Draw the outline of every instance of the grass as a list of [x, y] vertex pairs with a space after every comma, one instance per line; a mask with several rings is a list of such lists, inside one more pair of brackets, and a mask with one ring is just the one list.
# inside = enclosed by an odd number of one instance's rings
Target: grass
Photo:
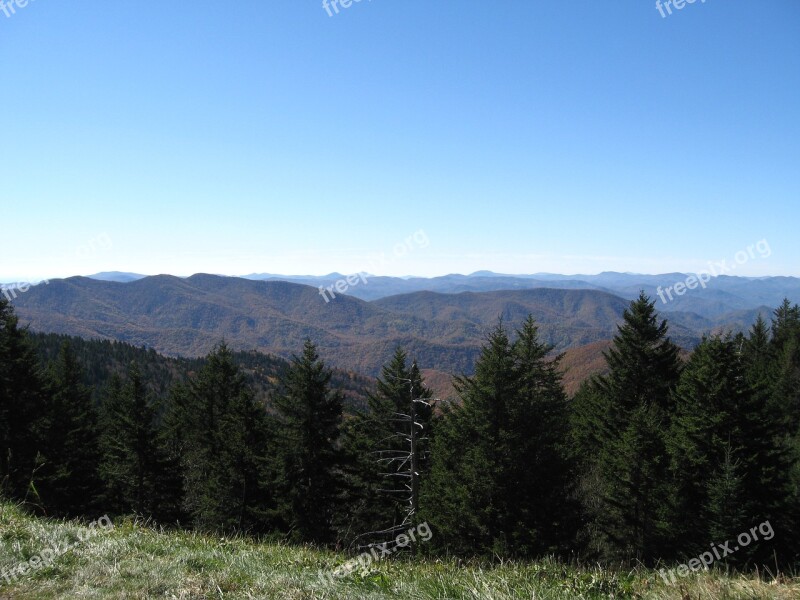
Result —
[[[481, 564], [476, 562], [460, 563], [456, 560], [418, 560], [389, 559], [374, 564], [367, 575], [355, 573], [331, 582], [318, 579], [319, 571], [330, 572], [350, 557], [318, 549], [188, 533], [163, 532], [134, 521], [118, 521], [112, 530], [95, 529], [96, 535], [83, 542], [89, 528], [79, 523], [32, 518], [15, 506], [0, 503], [0, 600], [167, 598], [172, 599], [392, 599], [559, 600], [623, 598], [694, 600], [705, 599], [800, 599], [800, 579], [768, 580], [713, 571], [686, 578], [669, 587], [656, 572], [642, 568], [625, 571], [614, 571], [598, 567], [577, 567], [549, 560], [526, 563]], [[72, 549], [54, 559], [51, 564], [29, 571], [9, 583], [1, 574], [50, 548], [62, 547], [65, 543], [75, 544]]]

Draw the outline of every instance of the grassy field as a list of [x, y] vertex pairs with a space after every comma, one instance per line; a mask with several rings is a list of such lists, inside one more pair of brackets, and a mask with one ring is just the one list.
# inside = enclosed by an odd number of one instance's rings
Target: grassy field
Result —
[[[374, 563], [368, 575], [354, 573], [331, 582], [320, 579], [319, 572], [329, 573], [350, 557], [316, 549], [184, 533], [165, 533], [129, 520], [91, 529], [81, 524], [31, 518], [12, 505], [0, 503], [0, 599], [41, 600], [57, 598], [294, 599], [543, 599], [643, 598], [688, 600], [705, 598], [722, 599], [800, 599], [800, 579], [763, 580], [714, 572], [694, 575], [668, 586], [656, 572], [642, 568], [618, 572], [599, 568], [567, 566], [554, 561], [494, 565], [460, 564], [456, 561], [409, 561], [396, 558]], [[23, 563], [36, 566], [25, 573], [2, 577]]]

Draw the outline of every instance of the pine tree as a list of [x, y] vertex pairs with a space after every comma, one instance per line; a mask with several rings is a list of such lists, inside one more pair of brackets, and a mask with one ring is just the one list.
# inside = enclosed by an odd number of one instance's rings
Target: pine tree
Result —
[[195, 527], [204, 530], [235, 531], [262, 531], [264, 527], [264, 511], [269, 502], [269, 495], [260, 483], [262, 476], [262, 464], [267, 452], [266, 409], [256, 402], [227, 346], [223, 343], [216, 347], [206, 358], [204, 366], [188, 386], [183, 397], [179, 391], [175, 396], [182, 401], [173, 408], [179, 413], [170, 419], [177, 424], [171, 430], [180, 446], [179, 455], [181, 459], [184, 482], [184, 507]]
[[169, 477], [167, 459], [160, 438], [156, 404], [146, 391], [138, 365], [133, 362], [129, 367], [125, 386], [116, 377], [112, 382], [102, 405], [101, 419], [102, 429], [101, 435], [102, 461], [99, 469], [106, 486], [106, 508], [117, 514], [133, 513], [159, 519], [166, 519], [172, 516], [171, 511], [164, 511], [170, 504], [164, 493], [164, 485]]
[[[346, 427], [346, 433], [343, 437], [346, 453], [353, 463], [353, 481], [350, 487], [351, 501], [357, 502], [358, 510], [352, 512], [349, 528], [356, 527], [360, 534], [355, 540], [359, 547], [372, 542], [378, 543], [394, 538], [399, 530], [416, 524], [417, 516], [411, 514], [411, 499], [413, 495], [409, 480], [413, 462], [417, 481], [426, 479], [429, 469], [429, 449], [433, 411], [429, 401], [433, 394], [425, 386], [417, 364], [407, 365], [407, 355], [401, 348], [397, 348], [390, 362], [383, 366], [381, 376], [377, 379], [376, 392], [368, 397], [368, 412], [356, 416]], [[416, 458], [411, 461], [411, 412], [415, 418], [414, 435]]]
[[41, 422], [43, 443], [40, 458], [41, 466], [38, 476], [40, 494], [46, 508], [53, 514], [70, 516], [91, 515], [97, 507], [97, 501], [102, 493], [98, 474], [99, 448], [98, 415], [90, 389], [83, 384], [84, 374], [69, 342], [63, 342], [56, 363], [50, 367], [49, 374], [50, 383], [44, 416]]
[[100, 396], [99, 419], [100, 432], [99, 445], [101, 454], [98, 469], [98, 473], [103, 483], [103, 491], [102, 504], [111, 515], [127, 514], [131, 512], [133, 504], [127, 483], [129, 481], [130, 463], [134, 460], [127, 448], [127, 439], [121, 440], [121, 431], [128, 428], [121, 426], [121, 415], [130, 415], [123, 397], [123, 383], [119, 375], [115, 373], [102, 391]]
[[[683, 373], [675, 394], [677, 406], [668, 442], [674, 486], [673, 495], [676, 515], [673, 535], [676, 547], [680, 552], [689, 553], [708, 543], [710, 533], [708, 525], [712, 519], [719, 521], [725, 519], [723, 514], [709, 514], [709, 494], [712, 479], [718, 477], [723, 466], [731, 463], [731, 454], [738, 457], [743, 450], [740, 444], [740, 434], [736, 431], [733, 411], [748, 401], [748, 391], [741, 373], [734, 343], [729, 339], [712, 338], [704, 340], [694, 351]], [[749, 514], [753, 508], [742, 504], [746, 500], [743, 495], [734, 500]]]
[[769, 378], [769, 368], [774, 357], [774, 353], [771, 344], [769, 327], [761, 314], [759, 314], [749, 333], [747, 338], [739, 338], [742, 343], [742, 350], [744, 359], [747, 366], [749, 378], [752, 380], [761, 380]]
[[782, 416], [783, 424], [781, 434], [787, 442], [800, 430], [800, 308], [797, 304], [793, 306], [785, 299], [781, 306], [775, 310], [772, 325], [772, 338], [769, 350], [773, 358], [773, 370], [766, 373], [766, 382], [771, 388], [770, 408]]
[[772, 344], [779, 352], [792, 339], [796, 337], [800, 328], [800, 306], [792, 304], [786, 297], [780, 306], [773, 312], [772, 331]]
[[736, 460], [734, 449], [726, 442], [723, 453], [723, 461], [708, 479], [705, 490], [707, 495], [706, 512], [708, 516], [708, 525], [707, 530], [710, 540], [727, 540], [733, 532], [745, 531], [749, 528], [747, 508], [744, 503], [743, 479], [740, 473], [740, 461]]
[[35, 352], [26, 329], [20, 329], [12, 307], [5, 298], [0, 297], [0, 494], [19, 500], [27, 500], [35, 504], [39, 499], [33, 481], [36, 468], [36, 457], [41, 447], [40, 426], [39, 422], [44, 412], [43, 376]]
[[162, 409], [159, 433], [159, 441], [163, 454], [166, 476], [162, 484], [163, 503], [160, 512], [162, 519], [171, 522], [191, 522], [192, 518], [186, 509], [188, 503], [185, 494], [185, 486], [187, 478], [187, 472], [184, 466], [188, 463], [191, 447], [187, 440], [193, 439], [192, 426], [194, 420], [188, 417], [193, 409], [189, 384], [182, 382], [178, 382], [170, 388]]
[[[669, 446], [674, 477], [679, 518], [676, 523], [676, 538], [682, 551], [687, 554], [705, 548], [712, 538], [717, 540], [723, 525], [737, 526], [741, 523], [736, 513], [728, 512], [734, 504], [753, 525], [767, 520], [791, 538], [791, 493], [789, 485], [790, 463], [786, 449], [777, 442], [780, 422], [769, 409], [767, 390], [749, 381], [743, 354], [743, 339], [714, 337], [705, 340], [695, 349], [676, 390], [677, 415], [673, 422]], [[757, 546], [752, 546], [736, 558], [766, 559]], [[738, 534], [737, 530], [728, 530], [728, 537]]]
[[600, 527], [611, 543], [612, 555], [624, 560], [634, 558], [644, 561], [649, 561], [663, 554], [667, 536], [667, 525], [665, 521], [669, 506], [665, 503], [667, 459], [664, 443], [664, 432], [666, 421], [663, 413], [653, 404], [644, 404], [634, 408], [626, 416], [624, 428], [619, 430], [619, 438], [611, 440], [601, 450], [600, 471], [604, 486], [602, 496], [604, 511], [599, 520]]
[[511, 345], [507, 332], [499, 325], [490, 335], [476, 364], [474, 377], [456, 377], [455, 386], [462, 403], [446, 419], [434, 446], [434, 464], [430, 480], [430, 498], [436, 498], [437, 504], [430, 507], [431, 521], [448, 549], [456, 553], [511, 553], [505, 525], [509, 522], [505, 500], [508, 496], [506, 475], [511, 457], [505, 455], [501, 446], [501, 434], [505, 421], [505, 402], [516, 392], [517, 384]]
[[[774, 358], [774, 367], [770, 373], [771, 377], [767, 384], [771, 394], [768, 405], [768, 413], [780, 422], [776, 433], [776, 445], [788, 454], [792, 463], [790, 484], [791, 488], [791, 502], [782, 526], [784, 531], [783, 540], [800, 540], [800, 306], [791, 304], [786, 298], [774, 312], [772, 323], [772, 332], [771, 347]], [[785, 546], [785, 552], [792, 552], [791, 543]], [[778, 539], [777, 544], [784, 543]]]
[[579, 505], [574, 512], [574, 522], [578, 529], [574, 546], [584, 555], [593, 557], [602, 556], [608, 548], [598, 518], [605, 508], [603, 494], [605, 489], [598, 458], [598, 454], [607, 431], [602, 428], [604, 414], [602, 400], [592, 379], [587, 379], [580, 386], [569, 405], [570, 441], [567, 448], [568, 459], [574, 466], [576, 472], [575, 495]]
[[518, 333], [518, 339], [512, 344], [501, 325], [491, 334], [476, 364], [474, 377], [459, 377], [455, 384], [463, 404], [451, 410], [437, 429], [433, 453], [433, 466], [427, 491], [429, 517], [448, 550], [460, 553], [497, 553], [503, 555], [529, 556], [554, 551], [568, 534], [568, 484], [571, 474], [565, 447], [568, 440], [566, 404], [556, 361], [546, 360], [550, 348], [540, 342], [534, 321], [529, 318]]
[[292, 539], [323, 544], [333, 542], [336, 513], [340, 506], [343, 483], [343, 458], [339, 443], [342, 425], [342, 395], [330, 389], [331, 372], [320, 359], [313, 342], [306, 340], [301, 356], [295, 356], [280, 383], [281, 391], [273, 401], [278, 414], [276, 445], [275, 482], [278, 505], [276, 513], [290, 532]]
[[511, 466], [511, 503], [519, 508], [515, 520], [524, 526], [514, 534], [513, 546], [522, 554], [533, 555], [554, 552], [569, 545], [572, 540], [576, 505], [573, 501], [574, 466], [568, 457], [569, 429], [569, 413], [559, 365], [561, 356], [549, 359], [553, 346], [540, 342], [538, 328], [532, 316], [528, 317], [518, 332], [518, 337], [513, 346], [518, 383], [517, 391], [508, 404], [509, 423], [504, 445], [517, 455]]
[[654, 303], [642, 292], [623, 314], [624, 323], [619, 327], [612, 348], [604, 354], [610, 371], [606, 377], [599, 378], [598, 382], [600, 389], [607, 398], [611, 399], [610, 408], [613, 416], [623, 415], [628, 411], [650, 403], [664, 413], [670, 413], [673, 407], [671, 392], [677, 382], [681, 366], [679, 356], [680, 350], [668, 337], [668, 325], [666, 319], [659, 322]]
[[574, 437], [593, 446], [584, 449], [590, 458], [583, 459], [583, 490], [596, 493], [596, 497], [585, 497], [583, 503], [586, 510], [591, 511], [589, 529], [594, 536], [590, 543], [608, 557], [648, 560], [661, 554], [668, 535], [666, 519], [668, 511], [665, 501], [667, 490], [664, 438], [673, 408], [672, 393], [680, 373], [679, 348], [669, 340], [667, 321], [659, 321], [653, 303], [642, 293], [625, 312], [611, 349], [604, 354], [609, 367], [607, 375], [595, 379], [584, 393], [574, 422], [580, 430]]
[[771, 430], [774, 436], [774, 447], [779, 453], [784, 454], [791, 465], [790, 471], [789, 498], [782, 523], [783, 535], [772, 544], [778, 547], [787, 540], [796, 539], [800, 536], [800, 308], [786, 300], [774, 311], [771, 330], [760, 316], [743, 345], [743, 357], [750, 385], [761, 394], [766, 394], [766, 420], [772, 424]]

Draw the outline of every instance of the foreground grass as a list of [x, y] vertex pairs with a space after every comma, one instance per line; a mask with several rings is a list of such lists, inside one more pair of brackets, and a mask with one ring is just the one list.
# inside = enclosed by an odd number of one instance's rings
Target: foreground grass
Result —
[[[552, 561], [495, 565], [459, 564], [455, 561], [420, 561], [388, 560], [374, 564], [368, 576], [353, 574], [330, 583], [319, 580], [318, 572], [332, 570], [347, 560], [346, 556], [314, 549], [186, 533], [164, 533], [130, 521], [116, 523], [113, 530], [103, 531], [82, 543], [78, 536], [88, 531], [80, 524], [31, 518], [15, 507], [0, 503], [0, 600], [44, 600], [53, 598], [296, 599], [565, 599], [633, 598], [652, 599], [800, 599], [800, 580], [766, 581], [716, 572], [706, 573], [680, 581], [678, 585], [667, 586], [655, 572], [645, 569], [617, 572], [599, 568], [579, 568]], [[8, 583], [1, 574], [47, 549], [67, 543], [76, 545], [48, 565], [29, 572]]]

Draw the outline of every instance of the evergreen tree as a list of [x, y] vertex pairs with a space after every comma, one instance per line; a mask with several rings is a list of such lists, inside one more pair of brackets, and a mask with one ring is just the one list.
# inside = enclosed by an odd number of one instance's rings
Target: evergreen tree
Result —
[[188, 457], [192, 448], [187, 441], [194, 438], [194, 434], [191, 430], [194, 420], [187, 417], [193, 408], [189, 384], [178, 382], [171, 387], [164, 405], [159, 432], [159, 440], [167, 475], [161, 484], [163, 488], [164, 504], [161, 511], [162, 519], [174, 522], [191, 522], [192, 518], [186, 509], [188, 503], [185, 496], [185, 484], [187, 477], [184, 467], [189, 461]]
[[433, 454], [434, 459], [429, 488], [429, 520], [439, 535], [436, 543], [445, 545], [448, 551], [460, 554], [477, 553], [510, 552], [505, 524], [510, 521], [504, 500], [508, 495], [506, 474], [511, 457], [505, 455], [501, 446], [501, 433], [505, 419], [505, 402], [515, 393], [517, 385], [512, 348], [506, 331], [499, 325], [490, 335], [476, 364], [474, 377], [460, 377], [455, 380], [455, 387], [463, 403], [448, 414], [436, 439]]
[[748, 378], [752, 383], [765, 382], [771, 379], [771, 368], [774, 361], [774, 352], [771, 344], [769, 327], [761, 314], [759, 314], [756, 321], [752, 327], [747, 338], [742, 337], [737, 338], [741, 345], [743, 358], [748, 372]]
[[[743, 449], [740, 445], [741, 436], [735, 429], [735, 407], [744, 405], [749, 399], [733, 341], [713, 338], [704, 340], [694, 351], [683, 373], [675, 394], [677, 406], [668, 443], [674, 482], [673, 499], [675, 503], [676, 518], [673, 529], [676, 548], [681, 552], [690, 553], [706, 544], [710, 534], [708, 524], [713, 521], [729, 522], [722, 512], [709, 513], [709, 493], [715, 491], [717, 483], [723, 487], [718, 492], [729, 501], [715, 504], [724, 510], [728, 503], [736, 503], [749, 515], [753, 508], [742, 504], [747, 500], [742, 494], [730, 499], [729, 483], [734, 472], [734, 457], [739, 457]], [[724, 466], [727, 470], [726, 477], [719, 477]], [[742, 481], [738, 478], [736, 488], [741, 489]], [[741, 467], [740, 460], [735, 465]]]
[[338, 442], [342, 426], [342, 395], [330, 389], [331, 372], [320, 359], [313, 342], [306, 340], [301, 356], [295, 356], [281, 381], [281, 392], [274, 398], [274, 405], [278, 413], [276, 445], [275, 482], [278, 501], [277, 514], [294, 540], [321, 543], [333, 542], [335, 517], [341, 502], [343, 483], [343, 456]]
[[[783, 540], [800, 541], [800, 306], [791, 304], [786, 298], [774, 312], [772, 323], [772, 332], [771, 347], [774, 357], [774, 365], [768, 385], [771, 392], [768, 408], [768, 412], [779, 421], [776, 444], [788, 453], [792, 462], [791, 477], [791, 489], [792, 501], [787, 520], [791, 520], [791, 531], [788, 523], [783, 523], [784, 531]], [[786, 552], [791, 552], [791, 543], [786, 548]]]
[[606, 485], [603, 497], [607, 511], [600, 519], [601, 526], [619, 557], [632, 558], [648, 561], [663, 554], [666, 542], [668, 525], [665, 521], [669, 508], [665, 501], [667, 459], [664, 444], [664, 430], [666, 423], [663, 413], [653, 404], [644, 404], [633, 409], [627, 417], [627, 422], [619, 437], [603, 448], [601, 456], [601, 472]]
[[98, 472], [99, 452], [99, 439], [97, 410], [91, 396], [91, 390], [83, 384], [84, 375], [69, 342], [63, 342], [56, 363], [49, 368], [49, 387], [44, 416], [40, 423], [43, 443], [40, 457], [41, 467], [38, 473], [40, 495], [45, 506], [53, 514], [70, 516], [91, 515], [97, 507], [97, 500], [102, 493]]
[[785, 298], [780, 306], [773, 313], [772, 328], [772, 345], [779, 351], [783, 349], [788, 342], [797, 336], [800, 329], [800, 306], [791, 304], [789, 300]]
[[[694, 351], [676, 390], [677, 415], [673, 422], [670, 449], [679, 517], [676, 521], [676, 537], [682, 552], [688, 555], [703, 549], [723, 532], [729, 538], [741, 532], [736, 529], [722, 532], [723, 527], [739, 527], [748, 523], [752, 525], [769, 520], [776, 529], [791, 537], [791, 496], [789, 484], [790, 463], [786, 449], [776, 442], [780, 422], [768, 407], [768, 391], [748, 380], [743, 354], [743, 340], [717, 337], [704, 340]], [[759, 545], [754, 545], [738, 555], [735, 559], [749, 558], [765, 560], [766, 554], [759, 555]]]
[[800, 308], [786, 300], [773, 313], [772, 326], [770, 330], [760, 315], [743, 345], [743, 356], [750, 385], [760, 393], [767, 393], [766, 408], [766, 417], [772, 425], [775, 449], [785, 455], [791, 464], [789, 490], [790, 497], [782, 525], [784, 534], [773, 544], [779, 546], [787, 540], [797, 539], [800, 534]]
[[743, 502], [744, 498], [743, 479], [740, 473], [740, 461], [736, 460], [734, 451], [727, 442], [724, 448], [724, 458], [722, 463], [719, 467], [709, 478], [706, 486], [707, 500], [706, 509], [709, 517], [707, 530], [709, 535], [709, 540], [726, 540], [734, 532], [749, 530], [748, 512]]
[[433, 411], [430, 403], [431, 391], [426, 388], [416, 363], [407, 364], [407, 355], [401, 348], [397, 348], [390, 362], [383, 366], [381, 376], [377, 379], [376, 391], [368, 397], [368, 413], [356, 415], [346, 426], [346, 433], [343, 437], [346, 454], [353, 464], [352, 481], [349, 487], [351, 502], [355, 502], [358, 509], [352, 511], [348, 528], [355, 528], [361, 535], [355, 541], [360, 545], [372, 542], [382, 542], [397, 535], [397, 530], [409, 527], [417, 519], [410, 514], [409, 498], [414, 491], [407, 489], [411, 463], [410, 456], [411, 415], [413, 409], [415, 425], [416, 470], [419, 480], [425, 480], [429, 471], [429, 449]]
[[38, 502], [38, 495], [33, 483], [37, 454], [41, 447], [41, 442], [39, 421], [44, 413], [44, 386], [42, 372], [26, 329], [20, 329], [12, 307], [5, 298], [0, 297], [0, 493], [18, 500], [27, 500], [33, 503]]
[[167, 460], [160, 436], [155, 400], [146, 392], [138, 365], [133, 362], [129, 367], [125, 386], [117, 378], [113, 379], [102, 405], [101, 434], [102, 459], [100, 471], [106, 486], [106, 509], [118, 514], [133, 513], [159, 519], [167, 519], [174, 515], [174, 511], [166, 510], [172, 505], [165, 493], [170, 487], [165, 485], [169, 478]]
[[123, 383], [119, 375], [115, 373], [105, 387], [101, 394], [99, 413], [100, 436], [99, 443], [101, 453], [98, 472], [104, 486], [102, 504], [111, 515], [127, 514], [133, 511], [133, 503], [130, 492], [130, 464], [135, 460], [126, 442], [119, 439], [121, 431], [125, 429], [121, 424], [121, 415], [130, 416], [123, 398]]
[[770, 386], [772, 391], [770, 402], [770, 408], [781, 416], [783, 423], [781, 434], [787, 442], [797, 433], [800, 426], [800, 308], [797, 304], [793, 306], [785, 299], [781, 306], [775, 310], [772, 325], [772, 338], [770, 348], [773, 361], [773, 370], [766, 373], [766, 384]]
[[582, 490], [593, 494], [584, 498], [583, 505], [591, 520], [588, 529], [594, 537], [589, 543], [607, 557], [647, 560], [661, 555], [668, 536], [666, 462], [664, 440], [673, 406], [672, 393], [680, 373], [679, 348], [669, 340], [667, 321], [659, 321], [652, 301], [643, 292], [625, 312], [611, 349], [604, 354], [609, 368], [609, 374], [595, 379], [583, 393], [574, 422], [578, 430], [574, 437], [589, 445], [584, 449]]
[[594, 557], [603, 555], [607, 548], [598, 517], [606, 507], [603, 498], [604, 487], [598, 455], [606, 430], [602, 428], [602, 416], [601, 399], [593, 379], [587, 379], [580, 386], [569, 405], [570, 443], [567, 448], [568, 458], [573, 465], [577, 474], [574, 493], [578, 503], [573, 520], [578, 529], [575, 546], [582, 554]]
[[534, 321], [529, 318], [518, 333], [518, 339], [512, 344], [502, 324], [491, 334], [476, 364], [474, 376], [457, 378], [456, 387], [463, 404], [450, 410], [437, 429], [430, 482], [427, 488], [429, 518], [449, 550], [459, 553], [497, 553], [501, 555], [530, 556], [554, 551], [570, 537], [567, 529], [570, 469], [565, 448], [568, 438], [566, 404], [557, 363], [546, 358], [551, 348], [540, 342]]
[[179, 414], [171, 418], [179, 424], [171, 430], [181, 445], [180, 454], [184, 479], [184, 507], [196, 528], [206, 530], [235, 531], [261, 531], [264, 527], [264, 511], [269, 501], [267, 491], [261, 486], [262, 464], [267, 451], [266, 411], [264, 407], [256, 403], [227, 346], [223, 342], [208, 355], [205, 365], [185, 389], [185, 395], [175, 407]]
[[677, 382], [681, 366], [679, 356], [680, 350], [668, 337], [668, 325], [666, 319], [659, 322], [654, 303], [642, 292], [623, 314], [624, 323], [619, 327], [611, 349], [604, 354], [610, 373], [598, 379], [599, 389], [608, 400], [612, 418], [620, 418], [633, 409], [650, 404], [666, 415], [673, 409], [672, 392]]
[[529, 555], [553, 552], [568, 545], [573, 534], [572, 527], [577, 506], [571, 500], [575, 470], [568, 458], [569, 429], [568, 408], [559, 367], [561, 356], [549, 360], [553, 347], [540, 341], [538, 329], [532, 316], [527, 317], [513, 345], [518, 388], [508, 403], [508, 424], [504, 445], [518, 456], [511, 464], [510, 479], [511, 504], [518, 507], [519, 513], [514, 519], [525, 526], [515, 533], [513, 545], [521, 553]]

